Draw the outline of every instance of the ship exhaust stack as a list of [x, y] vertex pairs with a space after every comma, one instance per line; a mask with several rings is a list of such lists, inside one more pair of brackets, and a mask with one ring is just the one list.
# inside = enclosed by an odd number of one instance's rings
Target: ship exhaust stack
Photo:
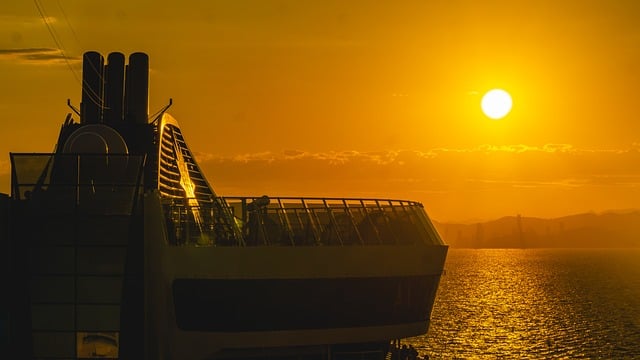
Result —
[[105, 66], [104, 103], [103, 119], [105, 123], [112, 125], [120, 123], [123, 119], [124, 83], [125, 55], [116, 51], [108, 55], [107, 60], [107, 65]]
[[83, 58], [82, 83], [82, 92], [80, 122], [86, 124], [102, 122], [103, 94], [104, 82], [103, 70], [104, 72], [104, 59], [102, 55], [97, 52], [92, 51], [84, 53]]
[[149, 58], [146, 53], [137, 52], [130, 55], [126, 73], [125, 106], [125, 120], [132, 123], [146, 124], [148, 116], [149, 90]]

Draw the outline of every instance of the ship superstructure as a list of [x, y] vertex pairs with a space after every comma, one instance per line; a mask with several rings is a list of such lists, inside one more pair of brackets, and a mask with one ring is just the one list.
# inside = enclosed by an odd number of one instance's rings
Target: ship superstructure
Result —
[[123, 53], [110, 53], [106, 61], [98, 52], [87, 52], [83, 58], [83, 89], [78, 124], [69, 114], [60, 131], [54, 154], [11, 154], [12, 174], [11, 196], [0, 196], [0, 225], [7, 251], [6, 304], [6, 352], [12, 358], [59, 359], [116, 358], [121, 359], [195, 359], [266, 358], [316, 359], [384, 359], [392, 340], [426, 333], [447, 250], [420, 203], [406, 200], [254, 196], [244, 197], [221, 197], [214, 192], [197, 163], [176, 120], [165, 112], [148, 120], [149, 57], [142, 53], [131, 54], [127, 65]]

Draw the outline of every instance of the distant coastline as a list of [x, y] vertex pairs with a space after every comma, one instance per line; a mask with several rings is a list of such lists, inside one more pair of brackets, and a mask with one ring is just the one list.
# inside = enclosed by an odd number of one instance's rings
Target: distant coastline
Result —
[[587, 213], [548, 219], [520, 216], [508, 216], [495, 220], [466, 224], [434, 221], [434, 224], [445, 242], [454, 248], [617, 248], [640, 247], [640, 210], [630, 210], [599, 213]]

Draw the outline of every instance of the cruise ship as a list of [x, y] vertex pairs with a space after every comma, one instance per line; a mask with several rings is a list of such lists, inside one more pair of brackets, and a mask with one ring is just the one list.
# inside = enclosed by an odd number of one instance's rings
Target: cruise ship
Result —
[[3, 248], [0, 357], [8, 359], [167, 359], [186, 360], [231, 359], [386, 359], [393, 341], [426, 333], [448, 250], [419, 202], [387, 199], [256, 196], [228, 197], [216, 194], [197, 163], [177, 121], [164, 108], [157, 116], [149, 117], [149, 57], [143, 53], [125, 54], [88, 52], [83, 55], [81, 107], [66, 115], [52, 153], [11, 153], [11, 194], [0, 194], [0, 238]]

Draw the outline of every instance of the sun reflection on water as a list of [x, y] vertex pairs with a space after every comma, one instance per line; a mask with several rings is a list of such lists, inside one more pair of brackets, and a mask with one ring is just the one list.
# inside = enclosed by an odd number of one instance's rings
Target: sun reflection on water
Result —
[[640, 267], [634, 264], [640, 257], [640, 250], [550, 250], [537, 249], [454, 250], [450, 253], [432, 317], [432, 324], [428, 335], [409, 340], [420, 352], [439, 358], [618, 358], [640, 356]]

